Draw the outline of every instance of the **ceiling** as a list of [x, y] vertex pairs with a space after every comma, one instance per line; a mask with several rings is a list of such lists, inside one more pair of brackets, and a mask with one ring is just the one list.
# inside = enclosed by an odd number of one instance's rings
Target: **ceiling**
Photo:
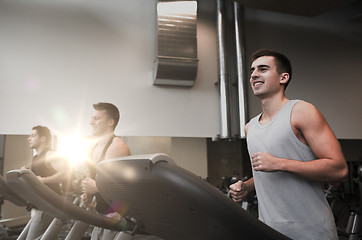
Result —
[[351, 6], [355, 8], [356, 5], [358, 5], [358, 12], [354, 11], [356, 13], [347, 20], [354, 21], [362, 21], [362, 1], [360, 0], [234, 0], [246, 7], [282, 13], [297, 15], [314, 17], [328, 12], [337, 10]]

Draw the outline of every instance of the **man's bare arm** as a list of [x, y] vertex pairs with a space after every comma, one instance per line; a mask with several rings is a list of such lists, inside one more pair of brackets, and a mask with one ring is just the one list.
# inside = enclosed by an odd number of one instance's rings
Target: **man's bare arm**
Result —
[[128, 156], [131, 154], [128, 146], [121, 138], [117, 137], [115, 137], [112, 143], [108, 149], [105, 156], [105, 159], [110, 159], [117, 158], [121, 157]]
[[301, 133], [317, 158], [317, 160], [306, 162], [301, 162], [301, 165], [296, 167], [293, 161], [288, 165], [285, 166], [287, 171], [292, 172], [310, 179], [325, 182], [337, 182], [346, 180], [348, 169], [341, 147], [336, 137], [322, 114], [311, 104], [304, 102], [300, 102], [295, 105], [292, 117], [292, 123]]
[[308, 161], [305, 162], [301, 161], [279, 158], [278, 158], [267, 153], [256, 153], [252, 155], [252, 164], [255, 171], [284, 171], [296, 174], [300, 176], [311, 180], [323, 182], [338, 182], [346, 180], [348, 172], [348, 168], [339, 143], [325, 119], [319, 111], [311, 104], [304, 102], [300, 102], [295, 105], [293, 109], [291, 122], [294, 129], [299, 131], [300, 135], [310, 147], [317, 158], [316, 160]]

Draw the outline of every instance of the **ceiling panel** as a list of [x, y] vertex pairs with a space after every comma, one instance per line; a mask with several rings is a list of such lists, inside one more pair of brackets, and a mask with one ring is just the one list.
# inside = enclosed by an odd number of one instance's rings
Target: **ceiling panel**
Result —
[[304, 1], [298, 0], [235, 0], [240, 3], [246, 7], [255, 8], [263, 10], [271, 11], [290, 14], [306, 16], [317, 16], [335, 9], [343, 7], [353, 2], [358, 2], [355, 0], [302, 0]]

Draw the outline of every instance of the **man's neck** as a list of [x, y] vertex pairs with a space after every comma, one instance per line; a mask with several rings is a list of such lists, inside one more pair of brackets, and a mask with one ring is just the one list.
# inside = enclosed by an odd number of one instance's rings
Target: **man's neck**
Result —
[[40, 146], [36, 148], [35, 148], [37, 155], [40, 155], [41, 154], [49, 148], [46, 146], [42, 146], [44, 145]]
[[272, 120], [274, 117], [280, 110], [280, 109], [290, 100], [286, 98], [284, 94], [282, 95], [276, 95], [272, 97], [261, 99], [263, 114], [262, 113], [262, 118], [261, 120], [268, 122]]
[[97, 137], [98, 146], [99, 145], [104, 145], [108, 142], [112, 135], [113, 136], [114, 136], [114, 132], [112, 131], [113, 132], [109, 132], [102, 134], [103, 135]]

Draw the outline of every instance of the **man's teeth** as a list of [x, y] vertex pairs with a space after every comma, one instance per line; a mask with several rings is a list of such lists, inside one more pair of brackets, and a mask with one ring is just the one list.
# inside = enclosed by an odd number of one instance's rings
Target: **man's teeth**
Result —
[[253, 86], [258, 86], [263, 84], [261, 82], [257, 82], [253, 84], [255, 85]]

